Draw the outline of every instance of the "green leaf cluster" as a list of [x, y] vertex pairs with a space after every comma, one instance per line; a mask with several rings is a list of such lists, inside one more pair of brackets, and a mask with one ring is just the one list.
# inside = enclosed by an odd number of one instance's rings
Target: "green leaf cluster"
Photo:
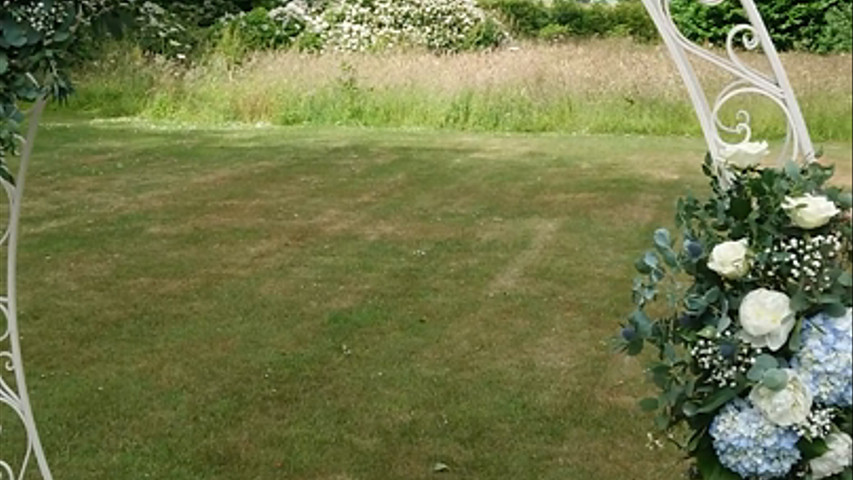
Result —
[[68, 62], [67, 48], [71, 41], [77, 24], [78, 2], [67, 0], [24, 0], [13, 2], [0, 12], [0, 165], [0, 175], [7, 179], [11, 178], [5, 166], [5, 158], [17, 152], [19, 145], [19, 131], [24, 117], [20, 105], [24, 103], [32, 102], [43, 96], [64, 99], [72, 90], [65, 68]]

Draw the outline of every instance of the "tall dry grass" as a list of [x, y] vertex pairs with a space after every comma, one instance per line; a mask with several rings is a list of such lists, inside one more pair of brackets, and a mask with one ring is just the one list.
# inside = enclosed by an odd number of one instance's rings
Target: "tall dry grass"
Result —
[[[257, 53], [237, 67], [216, 56], [190, 68], [144, 59], [139, 55], [121, 51], [82, 76], [76, 108], [111, 111], [104, 101], [125, 98], [119, 113], [200, 122], [242, 121], [287, 124], [341, 124], [498, 130], [614, 133], [695, 134], [700, 133], [682, 81], [663, 46], [641, 45], [626, 40], [611, 39], [556, 45], [524, 45], [519, 48], [441, 56], [413, 51], [382, 54], [305, 54], [294, 52]], [[853, 80], [850, 55], [821, 56], [790, 52], [781, 56], [816, 139], [850, 139]], [[748, 100], [758, 135], [776, 136], [782, 134], [781, 116], [769, 102], [764, 103]], [[699, 62], [696, 67], [709, 92], [717, 91], [728, 78], [710, 65]], [[747, 62], [761, 67], [759, 55], [743, 54]]]

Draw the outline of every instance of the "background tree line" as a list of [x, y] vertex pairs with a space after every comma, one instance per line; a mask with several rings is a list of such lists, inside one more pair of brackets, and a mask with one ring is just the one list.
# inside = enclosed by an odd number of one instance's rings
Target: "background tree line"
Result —
[[[325, 40], [308, 28], [311, 21], [292, 12], [309, 11], [313, 17], [327, 23], [365, 21], [346, 17], [348, 9], [364, 9], [377, 12], [389, 10], [382, 0], [123, 0], [107, 10], [113, 20], [96, 25], [121, 25], [125, 34], [146, 51], [182, 57], [203, 49], [221, 47], [235, 56], [253, 50], [292, 48], [317, 51], [325, 46]], [[456, 38], [450, 50], [495, 47], [510, 38], [556, 42], [587, 37], [629, 37], [642, 42], [657, 42], [657, 32], [640, 0], [605, 2], [569, 0], [447, 0], [441, 1], [405, 0], [389, 4], [396, 5], [427, 3], [458, 5], [459, 9], [478, 7], [485, 12], [485, 18], [476, 22], [476, 28]], [[807, 51], [816, 53], [849, 52], [853, 46], [853, 8], [851, 0], [774, 0], [756, 2], [778, 49]], [[746, 21], [738, 1], [727, 1], [717, 6], [707, 6], [696, 0], [672, 0], [673, 16], [687, 37], [702, 44], [723, 45], [730, 25]], [[96, 50], [104, 31], [96, 29], [89, 37], [86, 50]], [[392, 41], [379, 41], [369, 46], [375, 49], [396, 43]], [[435, 19], [425, 18], [413, 26], [417, 28]], [[366, 25], [374, 29], [387, 25]]]

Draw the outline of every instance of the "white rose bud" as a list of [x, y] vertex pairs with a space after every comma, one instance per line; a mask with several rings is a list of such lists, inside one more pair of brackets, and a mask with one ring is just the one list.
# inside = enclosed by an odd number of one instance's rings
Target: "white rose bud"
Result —
[[817, 480], [841, 473], [847, 467], [853, 464], [853, 440], [847, 433], [831, 433], [826, 439], [827, 446], [829, 450], [821, 456], [810, 461], [809, 463], [814, 479]]
[[765, 417], [773, 423], [779, 426], [786, 427], [805, 422], [812, 407], [812, 395], [795, 371], [790, 369], [785, 369], [787, 376], [787, 383], [784, 389], [775, 391], [763, 385], [756, 385], [750, 393], [749, 398], [753, 405], [762, 412]]
[[748, 293], [743, 299], [739, 309], [739, 319], [742, 329], [739, 336], [754, 347], [759, 348], [768, 347], [774, 352], [783, 346], [795, 324], [795, 316], [790, 307], [790, 300], [788, 296], [781, 292], [760, 288]]
[[831, 218], [840, 212], [834, 203], [823, 196], [815, 196], [808, 193], [800, 197], [786, 197], [782, 207], [796, 226], [805, 229], [812, 229], [820, 227], [828, 223]]
[[769, 154], [769, 147], [766, 141], [761, 142], [747, 142], [731, 145], [724, 145], [720, 151], [719, 155], [724, 164], [730, 168], [741, 170], [757, 166], [763, 158]]
[[747, 274], [750, 268], [750, 262], [747, 239], [743, 239], [736, 241], [729, 241], [718, 244], [713, 249], [710, 255], [708, 263], [708, 267], [716, 272], [723, 277], [730, 279], [736, 279], [741, 278]]

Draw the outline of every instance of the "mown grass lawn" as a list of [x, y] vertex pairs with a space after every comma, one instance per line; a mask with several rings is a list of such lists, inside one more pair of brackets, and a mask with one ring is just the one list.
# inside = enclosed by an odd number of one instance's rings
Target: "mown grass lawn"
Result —
[[[452, 479], [655, 480], [679, 478], [682, 467], [676, 450], [649, 451], [644, 447], [651, 420], [634, 405], [650, 388], [643, 383], [640, 362], [612, 354], [607, 341], [628, 309], [633, 257], [642, 252], [657, 224], [670, 225], [675, 197], [689, 190], [706, 191], [699, 169], [703, 148], [700, 140], [676, 138], [504, 135], [326, 128], [182, 130], [125, 124], [56, 123], [41, 129], [25, 200], [20, 275], [24, 355], [36, 414], [55, 477], [67, 479]], [[850, 183], [850, 144], [825, 145]], [[432, 472], [437, 461], [448, 465], [449, 472]]]

